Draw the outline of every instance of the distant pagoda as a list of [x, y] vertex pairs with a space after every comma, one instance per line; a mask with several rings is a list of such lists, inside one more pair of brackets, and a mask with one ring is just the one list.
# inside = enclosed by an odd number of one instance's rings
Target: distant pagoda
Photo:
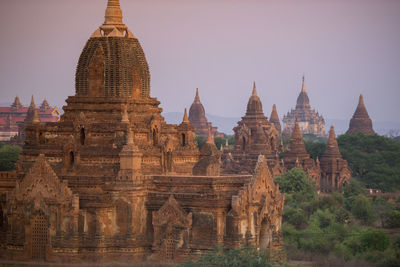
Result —
[[279, 119], [279, 117], [277, 111], [276, 105], [274, 103], [273, 107], [270, 117], [270, 122], [273, 123], [276, 129], [280, 134], [281, 132], [281, 125]]
[[293, 109], [284, 116], [282, 120], [284, 128], [283, 133], [289, 135], [290, 135], [294, 128], [295, 127], [296, 117], [300, 128], [303, 134], [313, 134], [321, 137], [325, 136], [325, 123], [324, 118], [320, 115], [313, 109], [311, 109], [309, 98], [306, 91], [305, 86], [305, 79], [303, 75], [302, 89], [297, 99], [296, 107], [293, 111]]
[[375, 132], [373, 129], [372, 124], [372, 120], [371, 120], [364, 104], [363, 97], [362, 93], [360, 95], [358, 105], [349, 124], [349, 128], [346, 134], [359, 133], [363, 133], [368, 135], [371, 134], [375, 134]]
[[190, 123], [194, 126], [195, 130], [195, 134], [204, 138], [208, 138], [208, 132], [209, 128], [211, 130], [211, 134], [215, 137], [219, 137], [223, 138], [225, 134], [218, 132], [217, 127], [213, 127], [211, 122], [208, 122], [208, 121], [205, 115], [205, 110], [203, 105], [200, 100], [199, 93], [197, 87], [195, 98], [189, 110], [189, 119]]

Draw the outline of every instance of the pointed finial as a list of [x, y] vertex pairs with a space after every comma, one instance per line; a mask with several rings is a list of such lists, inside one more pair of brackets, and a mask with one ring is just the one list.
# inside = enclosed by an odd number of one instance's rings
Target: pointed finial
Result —
[[197, 102], [200, 102], [199, 93], [199, 91], [197, 87], [196, 90], [195, 100], [193, 101]]
[[222, 153], [223, 151], [223, 145], [221, 143], [220, 150]]
[[225, 148], [225, 149], [229, 149], [229, 144], [228, 139], [226, 139]]
[[364, 105], [363, 96], [364, 95], [360, 94], [359, 99], [359, 105]]
[[119, 25], [123, 24], [122, 19], [122, 11], [120, 7], [120, 3], [119, 0], [108, 0], [107, 8], [105, 14], [105, 20], [104, 24], [107, 25]]
[[208, 129], [208, 134], [206, 143], [209, 144], [214, 144], [214, 138], [211, 132], [211, 128], [209, 126]]
[[32, 121], [32, 123], [36, 124], [40, 123], [40, 118], [39, 120], [38, 112], [36, 106], [34, 108], [34, 115]]
[[127, 109], [127, 105], [124, 105], [123, 110], [122, 118], [121, 122], [124, 123], [129, 123], [129, 121], [130, 123], [128, 114]]
[[187, 113], [187, 108], [185, 108], [184, 113], [184, 115], [182, 123], [189, 123], [189, 121]]
[[256, 84], [255, 80], [253, 84], [253, 89], [252, 94], [253, 96], [257, 96]]
[[127, 144], [131, 145], [134, 144], [133, 139], [133, 134], [132, 130], [128, 129]]
[[33, 106], [31, 107], [35, 106], [34, 98], [33, 94], [31, 97], [31, 101], [30, 106]]
[[302, 92], [305, 93], [306, 92], [305, 87], [305, 76], [303, 73], [302, 84]]

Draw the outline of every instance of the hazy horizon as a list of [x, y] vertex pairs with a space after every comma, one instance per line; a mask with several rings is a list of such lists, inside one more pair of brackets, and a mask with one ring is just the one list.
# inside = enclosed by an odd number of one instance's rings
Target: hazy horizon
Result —
[[[350, 120], [357, 105], [359, 93], [363, 94], [367, 109], [373, 121], [399, 121], [400, 77], [400, 54], [398, 50], [400, 43], [400, 1], [386, 0], [321, 1], [311, 0], [298, 1], [226, 0], [143, 0], [133, 1], [121, 0], [124, 22], [139, 40], [145, 52], [151, 73], [151, 96], [159, 99], [165, 112], [180, 112], [191, 105], [197, 86], [207, 113], [227, 117], [241, 117], [245, 113], [246, 105], [252, 89], [252, 83], [256, 80], [258, 92], [263, 103], [264, 113], [269, 117], [273, 103], [277, 104], [280, 118], [295, 106], [301, 87], [301, 78], [304, 72], [306, 79], [306, 87], [312, 107], [326, 118]], [[17, 93], [23, 103], [29, 103], [31, 94], [35, 95], [36, 104], [40, 104], [45, 95], [51, 105], [56, 105], [61, 109], [67, 97], [75, 94], [74, 84], [76, 64], [87, 39], [103, 23], [106, 0], [65, 1], [57, 0], [1, 0], [0, 5], [0, 17], [2, 40], [0, 52], [0, 102], [12, 102]]]

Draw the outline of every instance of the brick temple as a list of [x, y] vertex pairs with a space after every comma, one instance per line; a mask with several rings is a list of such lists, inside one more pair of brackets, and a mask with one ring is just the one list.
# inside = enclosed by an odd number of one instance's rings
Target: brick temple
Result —
[[302, 134], [311, 134], [322, 137], [326, 137], [325, 128], [325, 123], [324, 118], [320, 115], [313, 109], [311, 109], [310, 102], [308, 95], [306, 91], [305, 83], [305, 79], [303, 75], [302, 87], [301, 91], [297, 99], [296, 107], [289, 112], [284, 116], [282, 120], [284, 129], [283, 132], [285, 134], [290, 135], [294, 128], [296, 120], [298, 121]]
[[16, 144], [22, 144], [24, 139], [24, 130], [26, 125], [31, 123], [33, 113], [35, 108], [37, 110], [38, 117], [41, 123], [50, 122], [55, 122], [59, 120], [60, 113], [57, 107], [51, 107], [48, 102], [45, 98], [38, 109], [37, 108], [32, 95], [31, 102], [29, 107], [23, 106], [20, 101], [18, 94], [14, 100], [11, 106], [7, 107], [0, 107], [0, 141], [5, 142], [10, 142]]
[[[223, 173], [236, 174], [240, 174], [253, 173], [254, 168], [257, 164], [257, 160], [260, 155], [265, 158], [273, 177], [280, 175], [293, 168], [299, 168], [304, 170], [310, 179], [314, 182], [316, 190], [328, 193], [339, 190], [347, 183], [351, 177], [352, 172], [348, 166], [347, 161], [343, 160], [339, 150], [333, 126], [330, 131], [326, 150], [321, 159], [312, 159], [306, 151], [299, 122], [295, 118], [294, 127], [291, 133], [290, 141], [286, 151], [279, 137], [280, 133], [277, 129], [279, 121], [276, 110], [276, 106], [274, 104], [270, 120], [264, 115], [261, 101], [257, 93], [257, 89], [254, 82], [252, 93], [247, 104], [246, 114], [234, 129], [235, 137], [235, 146], [231, 150], [227, 144], [222, 155]], [[278, 155], [282, 153], [282, 158]]]
[[[238, 141], [237, 156], [252, 162], [252, 168], [247, 172], [227, 173], [221, 162], [221, 153], [216, 147], [210, 130], [207, 134], [207, 141], [200, 151], [194, 140], [195, 131], [185, 111], [181, 125], [167, 124], [161, 114], [160, 102], [150, 95], [150, 72], [144, 52], [138, 40], [123, 22], [119, 0], [108, 0], [104, 23], [91, 36], [81, 53], [77, 67], [75, 95], [67, 97], [64, 113], [58, 122], [40, 123], [37, 110], [33, 109], [32, 118], [25, 130], [25, 142], [14, 172], [0, 173], [0, 259], [9, 260], [62, 262], [155, 261], [180, 261], [221, 245], [228, 248], [254, 247], [263, 250], [280, 251], [282, 247], [281, 225], [284, 201], [267, 163], [276, 151], [277, 132], [262, 114], [261, 103], [255, 93], [251, 98], [246, 115], [236, 131]], [[250, 133], [251, 128], [263, 133], [254, 138]], [[248, 156], [243, 156], [240, 151], [249, 152]]]
[[359, 99], [359, 101], [356, 109], [351, 119], [349, 124], [349, 128], [346, 133], [347, 134], [358, 133], [362, 133], [367, 135], [371, 134], [375, 134], [375, 131], [373, 130], [372, 121], [370, 118], [368, 113], [364, 104], [363, 96], [364, 95], [360, 94]]
[[217, 127], [212, 126], [212, 123], [208, 121], [205, 115], [205, 110], [203, 105], [200, 100], [198, 88], [197, 87], [195, 98], [189, 110], [189, 120], [190, 122], [193, 126], [195, 130], [195, 134], [204, 138], [207, 138], [209, 129], [211, 130], [211, 134], [215, 137], [217, 137], [224, 138], [224, 134], [219, 132]]

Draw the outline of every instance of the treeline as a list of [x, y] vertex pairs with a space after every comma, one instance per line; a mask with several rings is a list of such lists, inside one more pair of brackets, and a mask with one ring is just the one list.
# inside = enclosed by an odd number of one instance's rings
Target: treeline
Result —
[[21, 149], [19, 146], [9, 145], [0, 144], [0, 171], [10, 171], [14, 169], [15, 168], [15, 164], [18, 158]]
[[336, 262], [337, 267], [350, 263], [354, 265], [371, 264], [381, 266], [400, 266], [400, 235], [387, 234], [393, 228], [400, 228], [400, 207], [398, 201], [387, 201], [382, 198], [366, 198], [365, 189], [354, 179], [345, 187], [342, 193], [335, 193], [323, 196], [318, 196], [314, 188], [313, 182], [309, 180], [306, 174], [303, 170], [295, 168], [285, 174], [276, 178], [281, 190], [286, 195], [282, 229], [286, 250], [290, 260], [307, 260], [317, 262]]
[[[346, 159], [353, 172], [353, 177], [362, 183], [366, 188], [379, 189], [385, 192], [396, 192], [400, 191], [400, 143], [395, 139], [377, 135], [365, 135], [361, 134], [350, 134], [340, 135], [337, 139], [340, 151], [344, 159]], [[305, 147], [310, 156], [315, 159], [322, 156], [325, 150], [326, 144], [326, 140], [309, 135], [305, 135], [304, 138]]]

